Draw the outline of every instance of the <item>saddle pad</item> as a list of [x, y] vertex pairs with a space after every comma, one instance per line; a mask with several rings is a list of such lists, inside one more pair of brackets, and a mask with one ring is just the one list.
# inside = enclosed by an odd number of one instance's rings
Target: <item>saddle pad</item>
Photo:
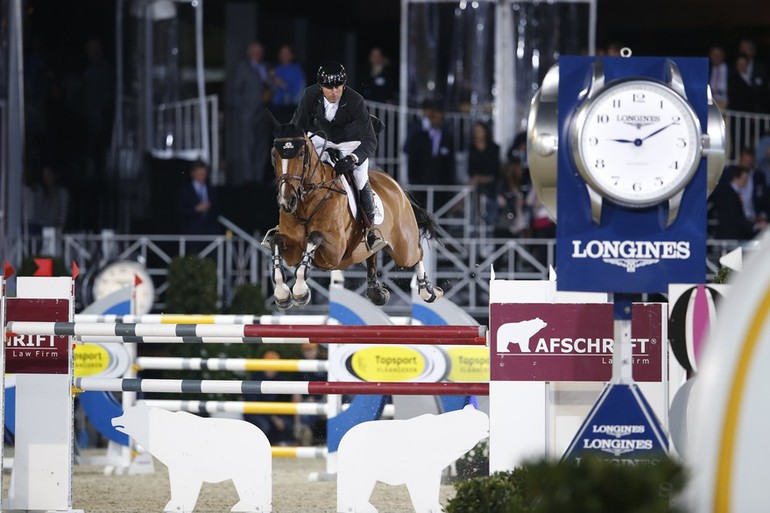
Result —
[[[348, 202], [351, 213], [355, 219], [357, 216], [357, 210], [356, 197], [346, 177], [343, 176], [341, 181], [347, 194]], [[375, 208], [374, 225], [378, 225], [382, 223], [384, 219], [384, 209], [382, 201], [377, 193], [372, 188]]]

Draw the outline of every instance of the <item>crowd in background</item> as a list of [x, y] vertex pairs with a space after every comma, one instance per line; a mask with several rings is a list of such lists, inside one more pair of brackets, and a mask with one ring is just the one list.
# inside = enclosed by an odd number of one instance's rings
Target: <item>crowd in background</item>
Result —
[[[114, 103], [114, 74], [98, 40], [91, 39], [86, 43], [82, 70], [54, 84], [41, 53], [32, 45], [26, 60], [27, 143], [34, 151], [27, 151], [25, 209], [28, 233], [38, 234], [42, 226], [83, 229], [102, 214], [99, 191], [103, 191]], [[422, 102], [422, 118], [409, 127], [402, 150], [407, 157], [409, 183], [419, 185], [470, 185], [479, 195], [473, 211], [495, 237], [554, 237], [555, 226], [531, 185], [526, 157], [526, 140], [520, 133], [510, 147], [501, 149], [488, 122], [479, 120], [472, 124], [469, 149], [461, 158], [439, 97]], [[253, 182], [262, 187], [272, 187], [274, 179], [270, 157], [272, 116], [282, 123], [290, 120], [305, 87], [316, 82], [305, 74], [312, 67], [298, 62], [292, 47], [286, 44], [275, 46], [274, 61], [267, 58], [264, 44], [253, 41], [231, 77], [226, 100], [237, 119], [233, 131], [224, 137], [233, 139], [240, 150], [227, 164], [227, 182], [234, 187]], [[770, 213], [767, 186], [770, 181], [770, 133], [757, 148], [742, 148], [741, 161], [727, 169], [709, 203], [709, 234], [715, 238], [749, 239], [767, 224]], [[762, 114], [770, 113], [770, 73], [751, 39], [742, 39], [735, 48], [714, 44], [708, 51], [709, 81], [714, 99], [723, 109]], [[392, 103], [397, 101], [397, 76], [388, 56], [378, 47], [370, 49], [366, 68], [348, 84], [370, 101]], [[178, 226], [181, 233], [211, 234], [223, 231], [211, 218], [220, 211], [215, 192], [194, 196], [198, 189], [186, 185], [179, 191]], [[69, 122], [82, 137], [53, 137]], [[602, 55], [619, 55], [620, 44], [613, 43], [597, 52]], [[437, 195], [439, 205], [452, 194]]]

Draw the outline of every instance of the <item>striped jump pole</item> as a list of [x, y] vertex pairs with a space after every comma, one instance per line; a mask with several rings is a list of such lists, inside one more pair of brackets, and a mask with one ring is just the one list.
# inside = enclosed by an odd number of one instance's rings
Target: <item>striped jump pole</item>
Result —
[[[278, 315], [240, 315], [218, 314], [147, 314], [129, 315], [107, 314], [75, 314], [74, 322], [103, 323], [143, 323], [166, 324], [257, 324], [268, 325], [317, 325], [326, 324], [329, 320], [329, 315], [300, 315], [296, 314]], [[390, 316], [391, 321], [395, 324], [406, 325], [411, 324], [411, 317], [405, 316]]]
[[203, 370], [226, 371], [266, 371], [289, 372], [327, 372], [329, 364], [327, 360], [273, 359], [216, 358], [163, 357], [137, 357], [136, 362], [137, 367], [142, 370]]
[[381, 337], [377, 338], [361, 337], [345, 337], [341, 338], [329, 337], [298, 338], [278, 337], [224, 337], [208, 336], [204, 337], [188, 336], [115, 336], [75, 335], [75, 341], [83, 343], [104, 343], [181, 344], [197, 343], [226, 344], [300, 344], [304, 343], [325, 344], [369, 344], [390, 345], [485, 345], [486, 341], [481, 338], [467, 340], [463, 339], [432, 339], [428, 338], [411, 340], [399, 337]]
[[280, 446], [271, 446], [272, 456], [275, 458], [289, 458], [302, 459], [325, 458], [328, 452], [327, 448], [323, 447], [305, 447], [301, 446], [297, 447], [288, 446], [284, 447]]
[[470, 395], [487, 396], [489, 392], [489, 383], [449, 383], [445, 382], [435, 383], [413, 382], [339, 382], [317, 381], [253, 381], [231, 380], [191, 380], [76, 377], [74, 383], [75, 389], [85, 391], [141, 392], [154, 393], [188, 393], [263, 394], [306, 394], [316, 395], [341, 394], [364, 395]]
[[148, 342], [158, 340], [153, 337], [167, 338], [166, 342], [200, 342], [211, 337], [211, 343], [217, 338], [227, 339], [230, 344], [233, 339], [249, 340], [254, 343], [284, 343], [291, 339], [293, 343], [358, 343], [399, 344], [486, 345], [486, 326], [407, 326], [393, 325], [371, 326], [348, 326], [326, 325], [311, 326], [293, 325], [278, 326], [270, 325], [147, 324], [126, 324], [47, 322], [28, 322], [16, 321], [7, 323], [8, 335], [38, 335], [81, 336], [114, 337], [113, 342]]
[[[233, 414], [261, 414], [326, 416], [328, 412], [328, 403], [314, 403], [241, 401], [226, 401], [206, 400], [202, 401], [186, 400], [143, 399], [142, 401], [149, 406], [174, 411], [184, 411], [202, 414], [216, 414], [220, 413]], [[396, 412], [393, 404], [386, 404], [380, 417], [385, 418], [392, 418]], [[343, 411], [349, 408], [349, 403], [342, 406]]]
[[30, 322], [16, 321], [7, 323], [7, 331], [19, 335], [96, 336], [108, 336], [213, 337], [276, 338], [322, 339], [360, 339], [401, 338], [402, 342], [420, 339], [441, 339], [467, 341], [486, 337], [486, 326], [402, 326], [398, 325], [360, 326], [320, 325], [316, 326], [298, 325], [261, 325], [255, 324], [235, 325], [184, 324], [79, 323], [75, 322]]

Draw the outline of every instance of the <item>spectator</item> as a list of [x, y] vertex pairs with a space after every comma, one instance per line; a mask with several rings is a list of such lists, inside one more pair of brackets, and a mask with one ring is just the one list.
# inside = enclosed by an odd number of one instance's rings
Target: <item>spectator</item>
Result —
[[221, 233], [221, 229], [217, 219], [218, 213], [216, 193], [208, 183], [208, 168], [205, 162], [197, 161], [191, 165], [189, 173], [190, 177], [190, 183], [183, 187], [179, 195], [179, 212], [181, 224], [181, 230], [183, 234], [200, 235], [212, 235]]
[[429, 111], [429, 127], [425, 130], [418, 132], [411, 142], [409, 150], [408, 169], [410, 183], [415, 184], [440, 185], [456, 185], [456, 174], [455, 151], [453, 138], [445, 123], [444, 113], [442, 109], [436, 108]]
[[[278, 446], [295, 445], [294, 428], [294, 415], [264, 414], [244, 414], [244, 420], [252, 423], [265, 433], [272, 446]], [[270, 370], [251, 373], [250, 379], [258, 381], [285, 381], [288, 374]], [[282, 394], [257, 394], [244, 396], [247, 401], [271, 402], [286, 402], [286, 396]], [[263, 355], [263, 359], [270, 360], [280, 359], [280, 355], [275, 351], [269, 350]]]
[[740, 54], [736, 59], [728, 83], [728, 100], [731, 110], [746, 112], [756, 112], [757, 106], [755, 99], [755, 94], [748, 66], [749, 61], [746, 55]]
[[271, 71], [272, 83], [271, 109], [277, 120], [282, 123], [288, 123], [297, 107], [306, 86], [306, 78], [301, 66], [295, 62], [295, 55], [291, 45], [281, 45], [277, 55], [278, 65]]
[[735, 166], [730, 169], [730, 181], [728, 186], [720, 189], [716, 204], [718, 222], [716, 232], [717, 238], [726, 239], [747, 240], [753, 238], [759, 231], [767, 226], [767, 220], [756, 221], [748, 219], [745, 215], [740, 191], [747, 186], [749, 178], [749, 171], [745, 167]]
[[473, 123], [471, 142], [468, 158], [469, 185], [474, 187], [479, 196], [480, 207], [479, 211], [488, 223], [494, 223], [497, 211], [496, 190], [500, 175], [500, 146], [493, 142], [490, 126], [482, 122]]
[[391, 68], [389, 60], [378, 46], [371, 49], [369, 56], [369, 72], [362, 82], [362, 96], [368, 100], [389, 103], [393, 101], [395, 96], [395, 80], [391, 72]]
[[422, 101], [421, 106], [422, 114], [420, 118], [411, 123], [407, 130], [407, 134], [404, 145], [404, 153], [409, 154], [415, 139], [421, 132], [427, 132], [431, 126], [431, 118], [434, 112], [437, 108], [437, 104], [432, 100], [426, 99]]
[[63, 230], [67, 222], [70, 198], [67, 189], [58, 185], [57, 174], [54, 168], [46, 165], [42, 170], [40, 182], [34, 181], [25, 192], [25, 203], [27, 207], [28, 219], [28, 227], [30, 235], [38, 236], [42, 234], [42, 229], [46, 227], [55, 227], [59, 233]]
[[768, 102], [768, 74], [766, 65], [756, 59], [756, 45], [752, 40], [745, 38], [739, 42], [738, 53], [747, 57], [746, 70], [751, 85], [755, 93], [756, 109], [752, 112], [767, 112]]
[[[444, 186], [457, 184], [454, 140], [444, 121], [444, 112], [439, 107], [430, 111], [430, 127], [426, 130], [417, 132], [410, 142], [408, 156], [408, 170], [409, 180], [411, 184]], [[435, 208], [441, 207], [452, 197], [452, 193], [439, 191], [435, 197]]]
[[526, 171], [521, 160], [517, 157], [506, 164], [503, 170], [502, 178], [497, 194], [497, 201], [499, 209], [495, 225], [494, 238], [526, 237], [530, 235], [529, 227], [531, 214], [525, 202], [531, 186], [528, 180]]
[[714, 45], [709, 49], [709, 64], [710, 68], [709, 83], [713, 97], [718, 106], [723, 110], [728, 107], [728, 81], [729, 69], [726, 60], [725, 50], [722, 46]]
[[93, 38], [87, 40], [85, 50], [88, 63], [74, 88], [74, 93], [71, 99], [71, 115], [66, 126], [71, 129], [73, 122], [79, 122], [76, 128], [82, 130], [80, 137], [71, 141], [80, 148], [76, 152], [76, 166], [77, 172], [72, 175], [73, 190], [76, 196], [73, 203], [77, 208], [83, 225], [90, 229], [100, 229], [104, 221], [104, 214], [109, 205], [107, 198], [110, 190], [104, 186], [107, 180], [106, 167], [107, 152], [110, 146], [114, 108], [114, 83], [113, 68], [104, 57], [103, 47], [100, 40]]
[[258, 42], [252, 42], [247, 49], [247, 59], [239, 64], [235, 71], [233, 93], [233, 104], [239, 118], [238, 125], [238, 133], [234, 135], [239, 152], [239, 156], [233, 172], [228, 178], [231, 185], [237, 185], [253, 181], [260, 183], [265, 179], [265, 170], [269, 160], [269, 149], [272, 142], [270, 135], [270, 123], [266, 107], [270, 97], [269, 70], [264, 60], [264, 47]]
[[748, 219], [753, 220], [766, 219], [770, 218], [770, 206], [769, 204], [767, 184], [764, 173], [756, 167], [755, 152], [753, 148], [749, 147], [741, 148], [738, 165], [748, 170], [748, 180], [746, 186], [741, 189], [740, 192], [745, 215]]

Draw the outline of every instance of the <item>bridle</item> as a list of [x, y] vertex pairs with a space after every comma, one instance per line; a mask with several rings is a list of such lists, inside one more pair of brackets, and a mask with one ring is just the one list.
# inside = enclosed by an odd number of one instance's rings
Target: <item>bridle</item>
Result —
[[[275, 137], [273, 146], [283, 161], [295, 159], [301, 150], [305, 149], [302, 155], [302, 172], [298, 175], [281, 172], [277, 177], [279, 192], [282, 186], [290, 187], [292, 192], [297, 198], [297, 208], [292, 214], [302, 225], [310, 222], [324, 203], [328, 200], [332, 193], [338, 193], [346, 195], [346, 191], [338, 184], [339, 177], [334, 174], [332, 178], [328, 180], [312, 181], [316, 173], [320, 173], [323, 162], [319, 156], [312, 166], [310, 151], [316, 151], [314, 147], [308, 147], [308, 137], [304, 136]], [[307, 215], [301, 215], [299, 207], [303, 204], [305, 198], [319, 190], [325, 191], [323, 196], [316, 204], [314, 209]], [[324, 152], [327, 146], [324, 142]]]

